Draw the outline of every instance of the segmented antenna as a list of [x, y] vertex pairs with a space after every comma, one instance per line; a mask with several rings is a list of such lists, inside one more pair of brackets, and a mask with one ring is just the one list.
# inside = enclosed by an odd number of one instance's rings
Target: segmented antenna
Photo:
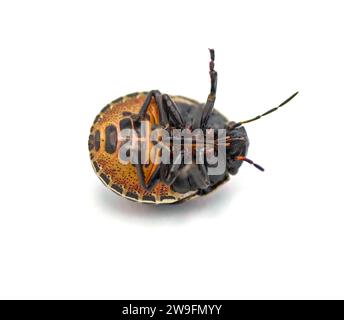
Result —
[[261, 118], [262, 117], [267, 115], [273, 112], [274, 112], [284, 105], [286, 104], [294, 98], [299, 92], [298, 91], [295, 93], [283, 102], [278, 106], [267, 111], [266, 112], [251, 119], [243, 121], [241, 121], [235, 124], [232, 128], [233, 129], [247, 123], [255, 121]]

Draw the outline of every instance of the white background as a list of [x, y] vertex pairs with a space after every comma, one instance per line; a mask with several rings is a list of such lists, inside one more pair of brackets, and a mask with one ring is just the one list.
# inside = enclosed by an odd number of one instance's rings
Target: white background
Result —
[[[1, 201], [0, 208], [0, 298], [102, 298], [109, 299], [220, 298], [225, 299], [344, 298], [343, 146], [344, 57], [343, 36], [344, 25], [342, 1], [39, 1], [14, 1], [0, 2]], [[183, 95], [202, 101], [206, 99], [209, 90], [208, 67], [208, 47], [216, 48], [216, 67], [219, 77], [216, 107], [233, 120], [244, 120], [272, 108], [298, 90], [300, 94], [283, 109], [246, 127], [251, 141], [249, 156], [267, 169], [264, 174], [244, 164], [238, 175], [218, 191], [208, 196], [176, 206], [152, 206], [132, 203], [113, 194], [102, 185], [91, 168], [87, 147], [89, 128], [100, 109], [115, 98], [136, 91], [158, 89], [166, 93]]]

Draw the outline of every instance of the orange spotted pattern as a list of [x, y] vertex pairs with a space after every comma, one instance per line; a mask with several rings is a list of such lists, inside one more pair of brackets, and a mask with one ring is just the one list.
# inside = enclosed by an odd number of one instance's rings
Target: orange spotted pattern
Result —
[[[118, 155], [121, 144], [118, 140], [120, 135], [120, 120], [124, 118], [126, 113], [138, 114], [146, 97], [147, 93], [135, 93], [118, 99], [107, 105], [96, 118], [90, 132], [89, 143], [90, 156], [93, 167], [97, 175], [107, 187], [116, 193], [129, 199], [140, 202], [155, 203], [174, 203], [197, 195], [195, 191], [189, 192], [185, 194], [176, 193], [168, 186], [160, 182], [156, 185], [152, 191], [148, 192], [142, 188], [139, 182], [136, 168], [131, 164], [122, 164], [119, 160]], [[114, 125], [117, 130], [117, 146], [115, 152], [109, 153], [105, 151], [106, 137], [105, 129], [110, 125]], [[158, 124], [159, 115], [158, 108], [153, 98], [148, 110], [150, 125]], [[144, 168], [145, 176], [150, 176], [154, 168], [154, 164], [150, 164]], [[98, 130], [100, 134], [97, 149], [95, 146], [95, 137]], [[149, 144], [149, 150], [153, 147]]]

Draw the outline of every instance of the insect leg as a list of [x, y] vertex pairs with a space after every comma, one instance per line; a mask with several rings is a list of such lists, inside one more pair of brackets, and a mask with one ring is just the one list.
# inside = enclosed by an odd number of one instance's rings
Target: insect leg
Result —
[[185, 124], [183, 119], [177, 106], [170, 96], [166, 94], [165, 93], [162, 97], [164, 102], [165, 102], [166, 108], [167, 113], [172, 119], [174, 123], [177, 127], [184, 128]]
[[[168, 122], [168, 117], [163, 104], [162, 97], [161, 93], [157, 90], [151, 90], [148, 94], [140, 110], [136, 120], [134, 120], [138, 122], [144, 118], [146, 114], [153, 97], [154, 97], [159, 110], [159, 125], [165, 126]], [[148, 179], [148, 182], [145, 176], [142, 163], [140, 163], [135, 165], [140, 183], [143, 188], [148, 191], [152, 190], [161, 177], [161, 164], [155, 165], [155, 169]], [[141, 162], [141, 150], [139, 150], [139, 158]]]
[[156, 170], [150, 180], [146, 184], [142, 164], [137, 164], [139, 165], [134, 165], [136, 166], [139, 180], [142, 187], [143, 188], [147, 191], [151, 191], [155, 186], [158, 181], [159, 181], [160, 177], [160, 169]]
[[[137, 172], [138, 178], [141, 185], [146, 191], [150, 191], [154, 188], [156, 184], [160, 179], [160, 165], [158, 165], [148, 181], [146, 181], [146, 177], [145, 177], [142, 163], [140, 163], [135, 165]], [[141, 159], [141, 150], [139, 150], [139, 159]]]
[[162, 167], [163, 165], [162, 173], [163, 173], [161, 178], [164, 183], [168, 185], [170, 185], [175, 181], [178, 176], [179, 172], [179, 169], [183, 161], [183, 156], [184, 158], [183, 152], [180, 152], [177, 157], [174, 161], [172, 165], [168, 166], [170, 165], [163, 164]]
[[157, 104], [159, 110], [160, 122], [163, 125], [167, 123], [168, 121], [166, 113], [163, 106], [162, 100], [162, 96], [159, 90], [153, 90], [148, 93], [148, 94], [139, 112], [138, 116], [140, 120], [144, 118], [153, 97], [154, 97], [155, 100]]
[[200, 122], [200, 128], [204, 128], [214, 107], [216, 97], [217, 83], [217, 73], [214, 69], [215, 52], [214, 49], [210, 49], [209, 48], [211, 61], [209, 63], [209, 72], [211, 83], [210, 93], [208, 96], [207, 101], [203, 108], [201, 117]]
[[192, 173], [192, 176], [195, 182], [199, 189], [204, 189], [210, 186], [210, 180], [208, 175], [206, 166], [203, 164], [198, 164], [198, 172], [196, 172]]
[[[198, 161], [202, 163], [196, 163], [197, 169], [195, 170], [191, 170], [190, 173], [198, 189], [204, 189], [210, 186], [211, 182], [205, 165], [204, 162]], [[195, 158], [203, 159], [202, 158], [202, 156], [204, 160], [204, 155], [203, 151], [199, 150], [197, 151], [200, 156]]]
[[161, 93], [157, 90], [153, 90], [149, 92], [139, 112], [140, 117], [144, 117], [146, 113], [150, 103], [153, 97], [156, 99], [154, 100], [158, 100], [161, 95]]

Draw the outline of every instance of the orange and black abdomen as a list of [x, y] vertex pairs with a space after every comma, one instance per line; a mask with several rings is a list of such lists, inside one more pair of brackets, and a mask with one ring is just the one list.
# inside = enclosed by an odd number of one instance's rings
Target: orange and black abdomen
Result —
[[[174, 203], [196, 195], [196, 190], [181, 194], [173, 191], [171, 187], [159, 181], [152, 191], [147, 191], [141, 187], [138, 177], [136, 168], [130, 163], [124, 164], [119, 161], [119, 150], [121, 146], [120, 135], [121, 129], [131, 128], [131, 121], [130, 114], [138, 114], [147, 95], [145, 92], [132, 94], [120, 98], [116, 100], [104, 107], [95, 119], [90, 132], [88, 144], [92, 165], [97, 175], [106, 186], [116, 193], [129, 199], [140, 202], [155, 203]], [[158, 107], [153, 99], [148, 109], [150, 125], [152, 126], [159, 123], [159, 116]], [[150, 164], [144, 167], [145, 175], [149, 176], [154, 168], [154, 164]], [[185, 103], [192, 103], [192, 101], [184, 98], [175, 97], [176, 100], [183, 98]]]

